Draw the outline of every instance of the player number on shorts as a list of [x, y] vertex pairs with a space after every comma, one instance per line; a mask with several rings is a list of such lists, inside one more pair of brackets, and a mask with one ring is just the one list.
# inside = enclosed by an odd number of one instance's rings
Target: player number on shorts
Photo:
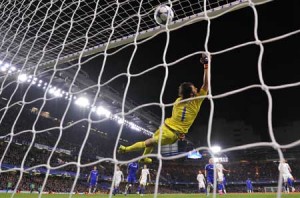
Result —
[[185, 120], [186, 112], [186, 105], [183, 109], [181, 119], [181, 121], [184, 121]]

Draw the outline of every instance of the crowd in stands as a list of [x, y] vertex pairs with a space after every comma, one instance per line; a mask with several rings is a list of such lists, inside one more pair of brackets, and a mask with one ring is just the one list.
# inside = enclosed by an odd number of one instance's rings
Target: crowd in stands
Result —
[[[78, 165], [94, 162], [102, 158], [107, 158], [112, 156], [115, 142], [115, 135], [106, 135], [96, 132], [91, 132], [87, 141], [82, 150], [82, 156], [78, 157], [82, 146], [82, 142], [86, 134], [86, 130], [78, 130], [87, 126], [82, 124], [60, 131], [58, 127], [60, 123], [59, 119], [51, 119], [40, 116], [35, 126], [36, 112], [28, 111], [24, 111], [21, 115], [27, 119], [20, 119], [14, 124], [14, 116], [9, 117], [10, 112], [8, 110], [6, 119], [0, 126], [0, 155], [2, 156], [1, 165], [2, 171], [4, 164], [11, 167], [19, 167], [22, 165], [29, 168], [34, 166], [45, 167], [48, 163], [52, 167], [61, 166], [70, 162], [77, 162]], [[184, 160], [164, 161], [160, 175], [160, 180], [159, 193], [197, 192], [197, 183], [196, 176], [199, 170], [204, 171], [205, 164], [209, 161], [207, 157], [193, 162]], [[272, 161], [256, 160], [251, 159], [247, 162], [241, 162], [239, 161], [222, 164], [231, 172], [226, 172], [226, 178], [228, 186], [230, 192], [239, 192], [244, 190], [243, 183], [248, 177], [254, 182], [269, 182], [278, 180], [278, 164]], [[74, 192], [86, 192], [88, 187], [86, 181], [92, 166], [80, 167], [72, 164], [61, 167], [59, 170], [66, 172], [65, 175], [52, 174], [48, 178], [44, 190], [48, 192], [70, 192], [74, 181], [74, 176], [67, 173], [74, 173], [80, 168], [80, 174], [74, 190]], [[29, 191], [30, 184], [35, 184], [36, 190], [42, 185], [45, 178], [45, 174], [37, 171], [38, 167], [36, 171], [31, 170], [23, 174], [17, 189], [23, 191]], [[111, 185], [111, 179], [114, 173], [114, 164], [108, 161], [97, 164], [100, 174], [99, 189], [106, 193]], [[20, 171], [11, 171], [7, 168], [8, 172], [4, 172], [0, 173], [0, 190], [5, 190], [8, 182], [12, 183], [14, 189], [19, 180]], [[52, 152], [52, 150], [38, 149], [33, 143], [48, 145], [53, 148], [58, 141], [56, 147], [71, 151], [69, 154], [60, 152]], [[296, 166], [300, 160], [288, 161], [293, 170], [293, 174], [296, 179], [300, 173]], [[151, 177], [154, 181], [157, 175], [158, 163], [154, 162], [150, 167]], [[152, 184], [147, 187], [149, 193], [154, 191], [154, 185]], [[257, 185], [257, 191], [263, 191], [263, 186]], [[126, 177], [126, 167], [124, 164], [122, 170]], [[34, 124], [35, 130], [39, 133], [32, 133]], [[14, 136], [10, 135], [13, 130]], [[120, 188], [124, 187], [124, 182]]]
[[[264, 191], [263, 185], [274, 185], [274, 181], [277, 182], [278, 178], [278, 164], [273, 162], [259, 161], [252, 162], [239, 162], [223, 163], [224, 167], [230, 171], [225, 173], [228, 191], [233, 192], [240, 192], [245, 190], [245, 179], [250, 178], [256, 186], [256, 192]], [[197, 192], [197, 183], [196, 176], [199, 170], [204, 171], [204, 166], [208, 162], [205, 159], [192, 162], [188, 161], [163, 161], [162, 169], [160, 173], [159, 181], [160, 183], [159, 190], [161, 193], [166, 192], [173, 192], [171, 193], [181, 192], [185, 193], [190, 192]], [[70, 192], [74, 181], [74, 175], [62, 174], [50, 174], [45, 185], [44, 191], [51, 192]], [[32, 182], [36, 185], [36, 190], [42, 185], [46, 174], [32, 170], [23, 172], [22, 177], [18, 186], [18, 190], [25, 191], [30, 191], [29, 187]], [[109, 190], [114, 171], [114, 164], [108, 161], [97, 164], [100, 173], [99, 184], [99, 189], [102, 189], [106, 194]], [[74, 192], [86, 192], [88, 187], [87, 182], [87, 178], [92, 166], [87, 166], [89, 167], [80, 168], [80, 174], [74, 190]], [[6, 188], [7, 182], [11, 182], [15, 187], [19, 179], [20, 173], [19, 171], [8, 171], [0, 174], [0, 180], [5, 182], [0, 183], [0, 190], [5, 190]], [[22, 147], [17, 145], [11, 144], [12, 152], [1, 162], [4, 164], [15, 164], [23, 158], [24, 152], [18, 152]], [[47, 159], [49, 152], [50, 151], [44, 152], [37, 149], [36, 154], [28, 157], [33, 159], [24, 165], [30, 166], [33, 162], [38, 164], [38, 160]], [[158, 163], [154, 163], [149, 165], [152, 181], [153, 183], [156, 179], [158, 168]], [[295, 165], [299, 164], [299, 160], [291, 161], [289, 163], [293, 170], [293, 174], [296, 180], [299, 173]], [[60, 168], [67, 173], [76, 172], [78, 166], [73, 165]], [[120, 167], [126, 178], [127, 174], [126, 171], [127, 169], [126, 164]], [[153, 192], [154, 189], [153, 184], [148, 187], [148, 192]], [[4, 144], [8, 144], [1, 142], [0, 152], [3, 153]], [[66, 160], [64, 156], [60, 156], [62, 160]]]

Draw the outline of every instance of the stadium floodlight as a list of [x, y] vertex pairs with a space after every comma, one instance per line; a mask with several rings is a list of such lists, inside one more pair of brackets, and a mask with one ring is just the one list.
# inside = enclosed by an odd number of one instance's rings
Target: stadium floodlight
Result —
[[25, 82], [27, 79], [27, 75], [25, 74], [20, 74], [18, 77], [18, 81], [21, 82]]
[[13, 67], [10, 67], [10, 71], [16, 71], [16, 67], [15, 66], [11, 66]]
[[60, 89], [58, 89], [54, 91], [53, 95], [56, 97], [61, 97], [61, 94]]
[[55, 90], [54, 88], [50, 88], [48, 92], [49, 94], [53, 94]]
[[131, 122], [129, 124], [130, 128], [137, 131], [141, 131], [141, 128], [135, 124]]
[[118, 122], [117, 120], [118, 124], [122, 124], [126, 121], [124, 119], [120, 118], [118, 118]]
[[96, 113], [98, 115], [103, 115], [107, 117], [107, 118], [110, 117], [111, 113], [110, 111], [100, 106], [98, 108], [97, 106]]
[[215, 154], [220, 152], [221, 151], [221, 147], [217, 145], [213, 146], [211, 148], [212, 153]]
[[81, 107], [88, 107], [89, 105], [89, 100], [85, 97], [78, 97], [80, 98], [76, 99], [75, 104]]
[[2, 67], [0, 68], [2, 72], [4, 72], [8, 69], [7, 68], [4, 64], [4, 66], [0, 66]]

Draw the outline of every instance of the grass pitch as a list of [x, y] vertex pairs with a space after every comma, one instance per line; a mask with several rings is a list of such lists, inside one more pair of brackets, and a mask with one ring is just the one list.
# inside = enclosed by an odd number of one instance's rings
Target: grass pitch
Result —
[[[224, 195], [218, 195], [215, 197], [226, 198], [276, 198], [278, 194], [274, 193], [270, 194], [266, 193], [258, 193], [248, 194], [244, 193], [230, 194], [231, 193]], [[206, 195], [202, 194], [160, 194], [156, 197], [163, 198], [206, 198], [208, 197]], [[72, 195], [72, 198], [107, 198], [110, 196], [108, 195], [102, 194], [98, 194], [96, 195]], [[126, 196], [119, 194], [120, 195], [113, 196], [111, 197], [134, 198], [154, 198], [153, 194], [144, 195], [143, 197], [139, 195], [135, 194], [128, 195]], [[65, 194], [64, 195], [60, 194], [43, 194], [42, 197], [45, 198], [69, 198], [69, 195]], [[37, 198], [39, 194], [16, 194], [12, 197], [17, 198]], [[289, 194], [282, 194], [281, 197], [284, 198], [298, 198], [300, 197], [300, 193], [291, 193]], [[11, 198], [13, 194], [0, 194], [0, 198]], [[207, 198], [212, 198], [212, 194]]]

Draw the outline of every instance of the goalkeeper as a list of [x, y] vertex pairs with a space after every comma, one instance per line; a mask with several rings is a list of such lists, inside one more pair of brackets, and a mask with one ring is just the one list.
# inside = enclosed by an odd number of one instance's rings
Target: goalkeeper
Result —
[[[185, 135], [194, 121], [199, 111], [204, 98], [199, 98], [199, 96], [203, 96], [207, 95], [208, 89], [207, 68], [208, 70], [208, 58], [203, 53], [199, 61], [204, 65], [203, 84], [199, 92], [196, 87], [191, 83], [187, 82], [182, 83], [179, 87], [179, 98], [175, 101], [172, 112], [172, 116], [166, 119], [163, 125], [154, 133], [153, 137], [141, 142], [137, 142], [130, 146], [125, 146], [121, 145], [118, 149], [118, 153], [123, 153], [135, 151], [139, 150], [144, 149], [143, 155], [150, 154], [153, 150], [154, 146], [158, 144], [159, 139], [160, 135], [160, 131], [162, 131], [161, 141], [161, 145], [173, 144], [179, 139], [184, 139]], [[149, 158], [145, 158], [140, 160], [140, 162], [147, 163], [151, 163], [153, 159]], [[197, 97], [196, 99], [185, 101], [181, 100]]]

